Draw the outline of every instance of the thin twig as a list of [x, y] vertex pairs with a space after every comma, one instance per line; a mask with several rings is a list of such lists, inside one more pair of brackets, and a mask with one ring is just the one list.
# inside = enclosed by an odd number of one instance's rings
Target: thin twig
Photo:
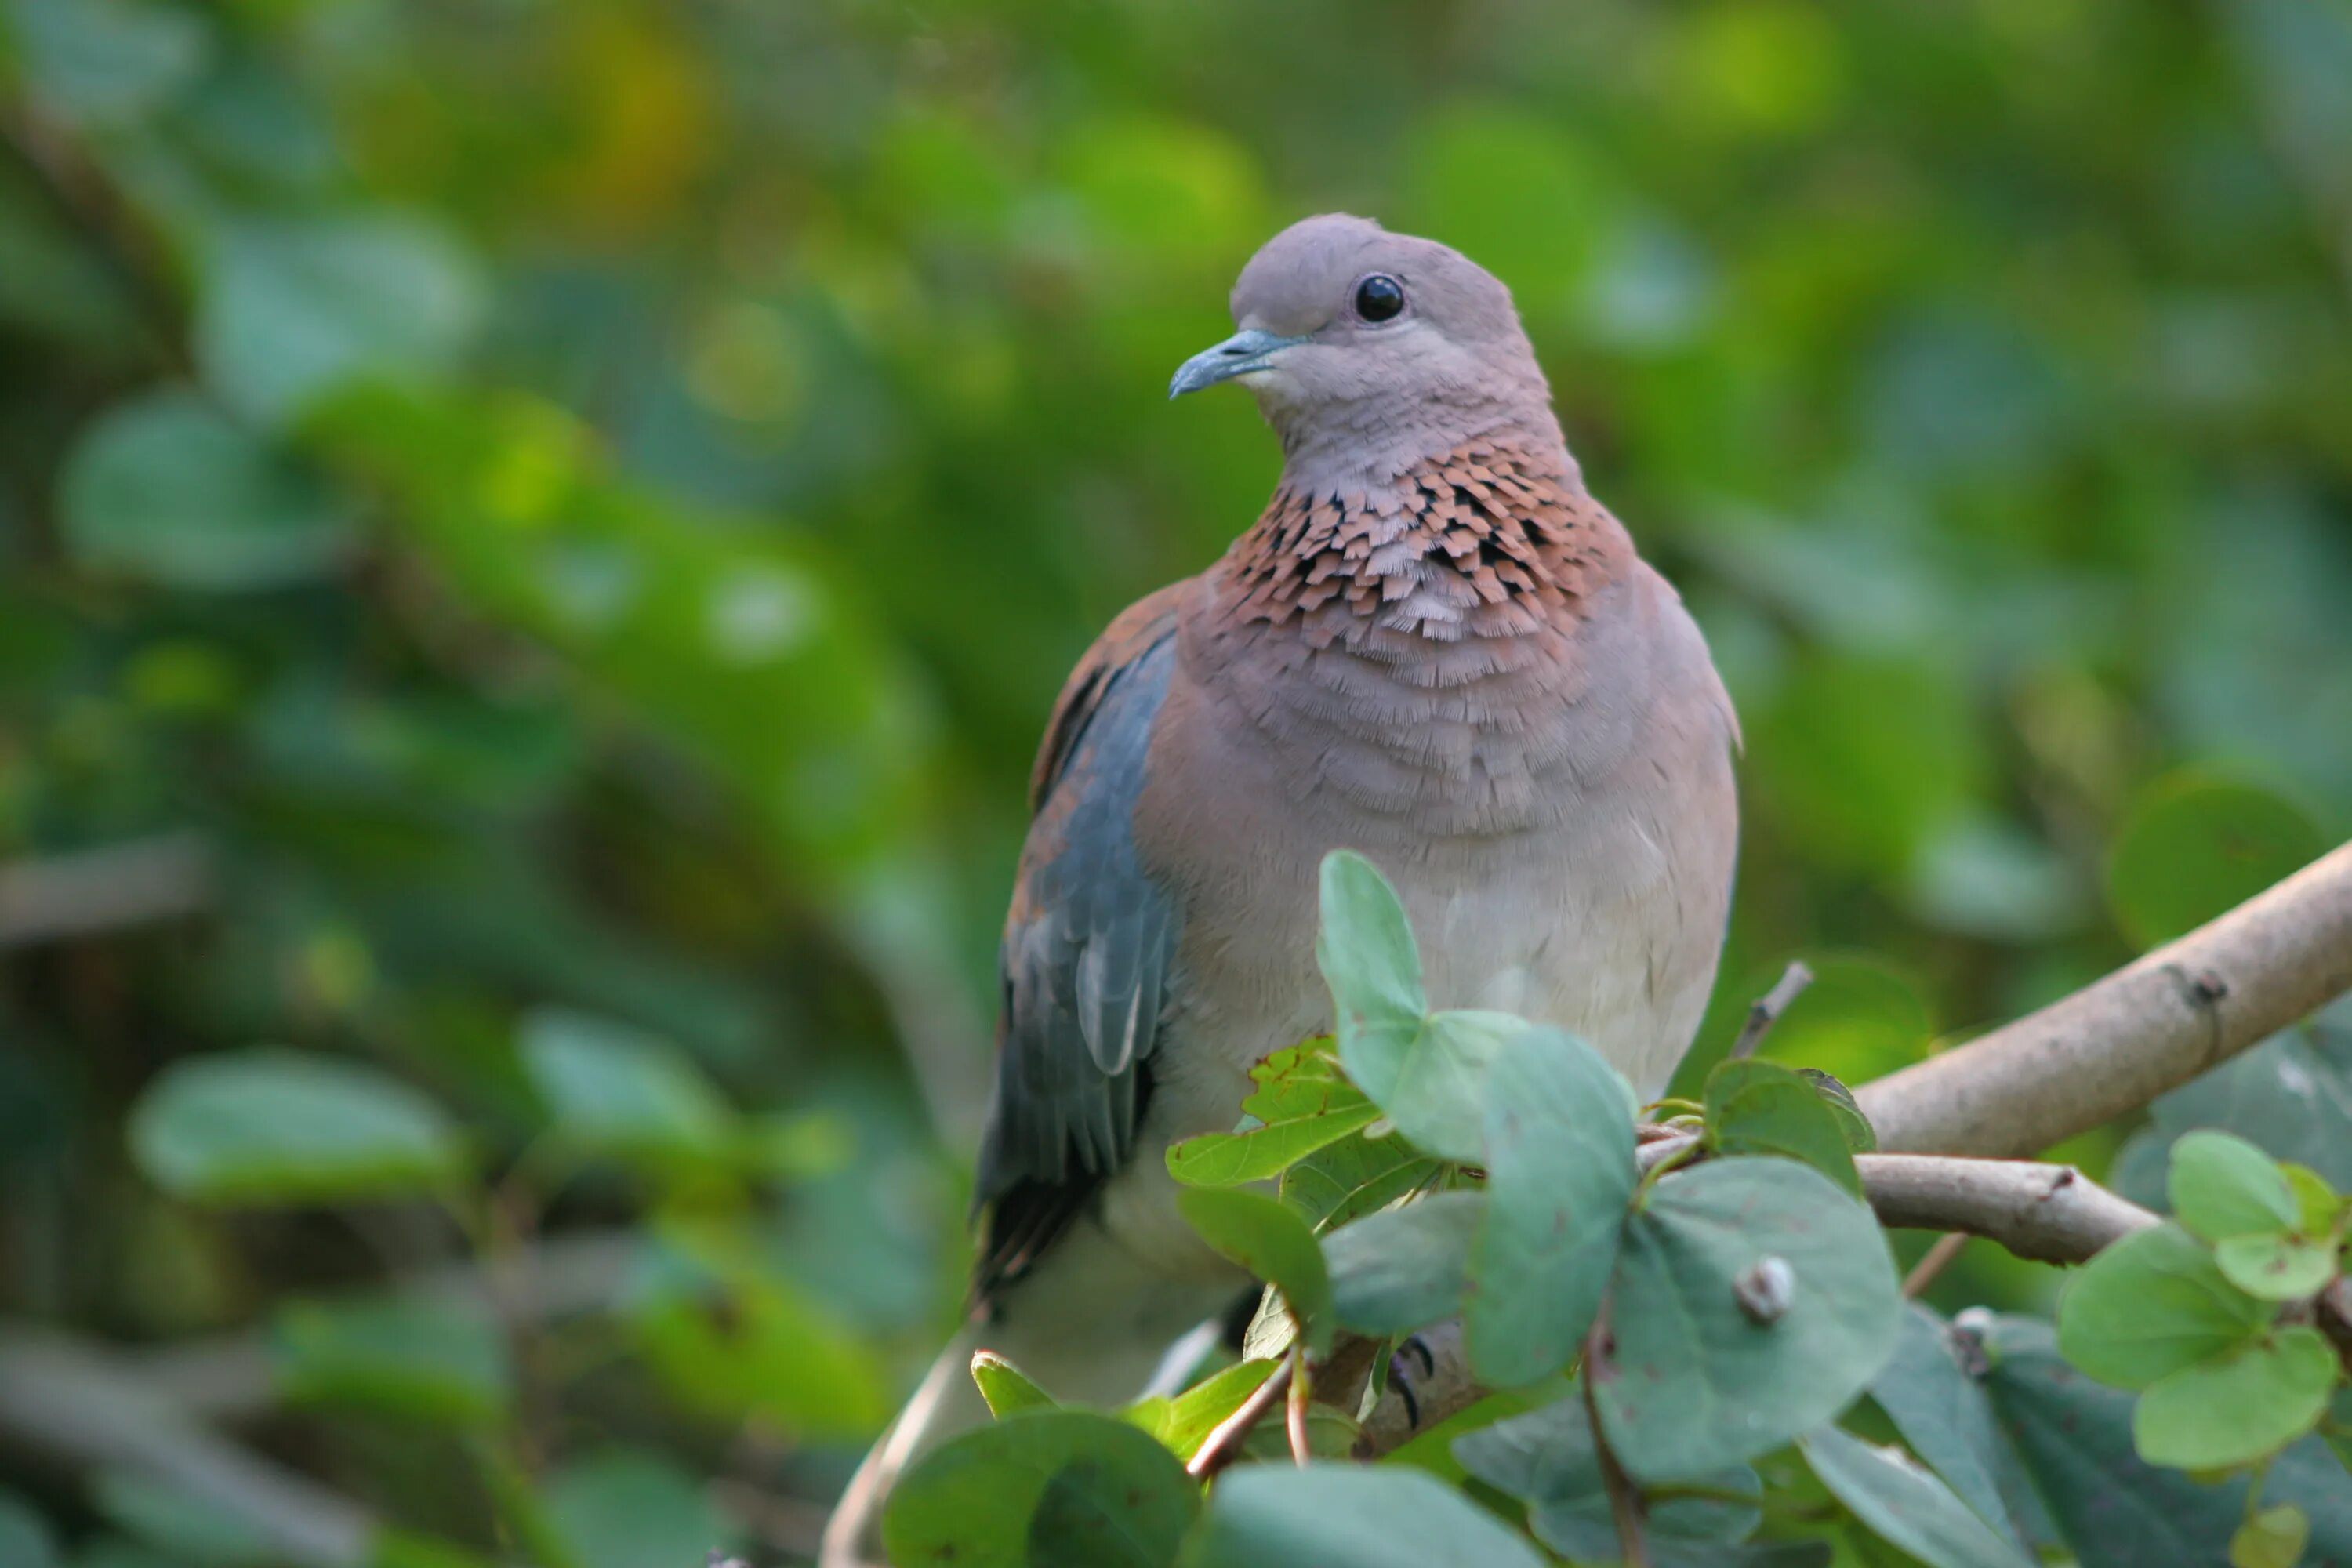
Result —
[[1744, 1024], [1728, 1054], [1728, 1059], [1740, 1059], [1751, 1056], [1787, 1009], [1816, 978], [1808, 966], [1799, 960], [1791, 960], [1778, 982], [1751, 1005]]
[[1236, 1458], [1253, 1430], [1286, 1392], [1291, 1382], [1293, 1363], [1287, 1360], [1275, 1369], [1228, 1417], [1211, 1432], [1186, 1465], [1188, 1474], [1197, 1479], [1207, 1479]]
[[1643, 1509], [1639, 1492], [1624, 1472], [1607, 1438], [1597, 1401], [1596, 1388], [1602, 1373], [1608, 1342], [1607, 1314], [1605, 1308], [1594, 1323], [1586, 1339], [1583, 1358], [1582, 1393], [1601, 1474], [1620, 1542], [1624, 1568], [1650, 1568], [1643, 1529]]
[[1925, 1292], [1973, 1237], [1967, 1231], [1953, 1231], [1944, 1235], [1936, 1241], [1907, 1273], [1902, 1284], [1902, 1293], [1907, 1299], [1916, 1299]]
[[1307, 1426], [1308, 1407], [1312, 1393], [1312, 1374], [1300, 1344], [1294, 1342], [1289, 1358], [1290, 1379], [1286, 1409], [1287, 1436], [1293, 1458], [1301, 1467], [1308, 1465], [1313, 1458]]

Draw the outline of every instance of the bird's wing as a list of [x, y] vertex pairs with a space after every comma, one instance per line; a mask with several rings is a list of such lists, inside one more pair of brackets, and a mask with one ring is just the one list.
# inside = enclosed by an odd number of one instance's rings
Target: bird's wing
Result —
[[1178, 924], [1172, 900], [1139, 866], [1133, 833], [1134, 808], [1144, 785], [1151, 733], [1173, 669], [1179, 583], [1125, 611], [1079, 663], [1057, 700], [1032, 781], [1033, 820], [1021, 859], [1000, 953], [1002, 1003], [995, 1088], [980, 1162], [976, 1204], [986, 1215], [974, 1295], [982, 1302], [1022, 1273], [1069, 1226], [1095, 1190], [1127, 1162], [1151, 1085], [1150, 1064]]

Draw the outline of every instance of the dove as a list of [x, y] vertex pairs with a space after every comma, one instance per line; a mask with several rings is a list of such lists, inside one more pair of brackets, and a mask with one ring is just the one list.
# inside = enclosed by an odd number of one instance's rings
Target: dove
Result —
[[879, 1561], [878, 1521], [894, 1479], [940, 1441], [989, 1418], [968, 1369], [976, 1351], [1001, 1354], [1062, 1402], [1110, 1405], [1142, 1393], [1178, 1341], [1229, 1307], [1250, 1282], [1183, 1224], [1164, 1153], [1173, 1141], [1235, 1125], [1253, 1064], [1334, 1024], [1315, 957], [1319, 861], [1334, 848], [1360, 850], [1390, 878], [1414, 926], [1433, 1006], [1496, 1008], [1570, 1030], [1594, 1046], [1646, 1100], [1662, 1092], [1705, 1012], [1726, 931], [1738, 842], [1737, 718], [1697, 625], [1614, 516], [1590, 495], [1552, 409], [1549, 387], [1506, 286], [1456, 250], [1350, 216], [1325, 215], [1278, 233], [1246, 264], [1230, 297], [1235, 331], [1175, 371], [1171, 397], [1233, 382], [1249, 389], [1280, 441], [1284, 467], [1265, 510], [1213, 565], [1129, 607], [1076, 665], [1053, 710], [1030, 787], [1032, 819], [1003, 930], [995, 1085], [976, 1176], [979, 1252], [970, 1318], [846, 1490], [825, 1539], [826, 1568]]

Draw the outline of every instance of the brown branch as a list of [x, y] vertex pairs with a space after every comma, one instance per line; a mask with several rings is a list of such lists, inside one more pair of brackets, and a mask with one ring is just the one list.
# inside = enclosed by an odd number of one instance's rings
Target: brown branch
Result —
[[1727, 1059], [1741, 1059], [1752, 1055], [1790, 1005], [1811, 985], [1816, 976], [1802, 961], [1791, 960], [1778, 982], [1752, 1005]]
[[175, 832], [0, 866], [0, 950], [147, 924], [199, 912], [212, 902], [214, 889], [214, 857], [203, 837], [192, 832]]
[[2026, 1156], [2139, 1108], [2352, 989], [2352, 846], [2347, 844], [2230, 912], [2057, 1003], [1973, 1041], [1862, 1087], [1856, 1097], [1885, 1149], [2007, 1157]]

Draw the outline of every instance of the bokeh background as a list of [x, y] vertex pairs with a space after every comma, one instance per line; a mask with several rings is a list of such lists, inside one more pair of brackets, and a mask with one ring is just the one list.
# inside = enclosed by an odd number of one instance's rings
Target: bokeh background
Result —
[[[1279, 456], [1244, 395], [1164, 401], [1171, 368], [1224, 332], [1229, 281], [1257, 242], [1298, 216], [1339, 207], [1454, 243], [1514, 287], [1591, 483], [1686, 592], [1747, 721], [1742, 891], [1703, 1064], [1791, 956], [1820, 973], [1769, 1049], [1859, 1080], [2068, 990], [2297, 866], [2352, 826], [2352, 10], [2339, 0], [1439, 3], [1106, 0], [10, 0], [0, 11], [0, 1560], [97, 1568], [259, 1563], [685, 1568], [720, 1542], [787, 1563], [956, 1310], [1000, 917], [1032, 747], [1066, 669], [1123, 604], [1206, 563], [1256, 514]], [[1977, 1248], [1941, 1291], [2031, 1305], [2049, 1282]], [[2104, 1169], [2122, 1128], [2069, 1151]]]

